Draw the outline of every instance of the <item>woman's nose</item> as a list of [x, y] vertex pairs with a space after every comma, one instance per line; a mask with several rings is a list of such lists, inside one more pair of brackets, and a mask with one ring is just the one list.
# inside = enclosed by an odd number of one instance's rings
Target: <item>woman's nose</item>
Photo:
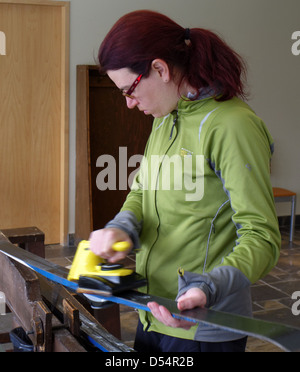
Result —
[[126, 97], [126, 103], [128, 108], [131, 109], [135, 108], [137, 106], [138, 102], [135, 98], [132, 98]]

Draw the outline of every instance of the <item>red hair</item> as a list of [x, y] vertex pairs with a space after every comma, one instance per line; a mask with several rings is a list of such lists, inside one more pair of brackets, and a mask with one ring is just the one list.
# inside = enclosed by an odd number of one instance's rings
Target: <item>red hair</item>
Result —
[[[147, 10], [141, 10], [132, 12], [120, 18], [108, 33], [101, 45], [98, 56], [101, 71], [116, 70], [123, 68], [128, 68], [135, 73], [147, 76], [150, 71], [152, 60], [159, 58], [168, 63], [171, 73], [175, 67], [180, 71], [182, 79], [186, 81], [193, 87], [198, 90], [202, 88], [213, 88], [218, 95], [216, 100], [223, 101], [230, 99], [235, 96], [245, 96], [242, 78], [245, 73], [245, 65], [241, 57], [234, 51], [218, 36], [209, 30], [198, 28], [191, 28], [187, 34], [185, 29], [166, 16], [156, 12]], [[190, 43], [184, 43], [188, 33]]]

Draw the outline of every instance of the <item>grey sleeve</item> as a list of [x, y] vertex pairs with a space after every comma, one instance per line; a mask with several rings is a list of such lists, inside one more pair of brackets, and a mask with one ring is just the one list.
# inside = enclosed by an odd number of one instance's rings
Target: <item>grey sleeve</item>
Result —
[[139, 223], [136, 218], [134, 214], [130, 211], [122, 211], [116, 215], [115, 218], [106, 224], [105, 228], [117, 228], [124, 231], [125, 232], [129, 235], [134, 245], [134, 249], [136, 250], [140, 248], [139, 235], [141, 231], [142, 227], [142, 222]]
[[228, 296], [245, 288], [250, 286], [251, 284], [247, 277], [238, 269], [230, 266], [222, 266], [213, 269], [211, 272], [203, 275], [189, 272], [185, 272], [178, 276], [178, 292], [177, 299], [190, 289], [195, 287], [200, 289], [207, 295], [207, 303], [206, 307], [212, 307]]

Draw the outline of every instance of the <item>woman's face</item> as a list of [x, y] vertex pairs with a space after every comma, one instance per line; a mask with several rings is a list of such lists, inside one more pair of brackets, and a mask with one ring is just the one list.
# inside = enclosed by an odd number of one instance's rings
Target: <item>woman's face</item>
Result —
[[[132, 109], [136, 107], [146, 115], [151, 115], [154, 117], [161, 117], [165, 116], [177, 108], [177, 103], [180, 97], [178, 91], [178, 87], [171, 78], [167, 65], [162, 60], [156, 60], [152, 62], [152, 66], [148, 77], [143, 77], [132, 93], [132, 98], [125, 97], [128, 109]], [[138, 76], [138, 75], [127, 68], [123, 68], [118, 70], [111, 70], [107, 71], [108, 75], [118, 88], [126, 92], [132, 85]]]

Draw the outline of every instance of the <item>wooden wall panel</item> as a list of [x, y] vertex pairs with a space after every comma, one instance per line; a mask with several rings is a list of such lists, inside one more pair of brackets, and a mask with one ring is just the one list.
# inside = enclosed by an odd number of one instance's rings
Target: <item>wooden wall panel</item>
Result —
[[45, 232], [46, 243], [59, 243], [66, 239], [66, 183], [68, 177], [66, 163], [68, 125], [68, 96], [66, 59], [68, 61], [66, 53], [68, 38], [66, 32], [68, 20], [62, 6], [51, 6], [49, 1], [43, 5], [20, 3], [8, 3], [1, 1], [0, 6], [0, 30], [6, 34], [6, 56], [0, 56], [0, 206], [0, 225], [2, 229], [35, 225]]

